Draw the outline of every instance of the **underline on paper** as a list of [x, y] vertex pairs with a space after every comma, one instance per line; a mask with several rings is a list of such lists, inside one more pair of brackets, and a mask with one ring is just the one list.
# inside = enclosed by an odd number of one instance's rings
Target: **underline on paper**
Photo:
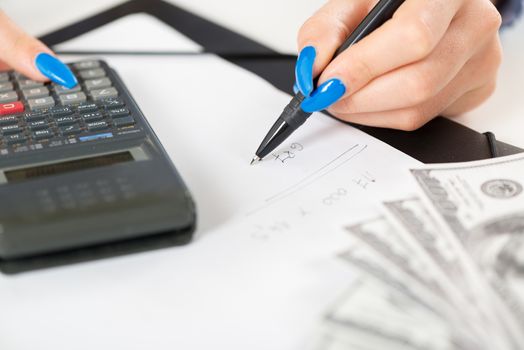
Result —
[[308, 175], [298, 182], [291, 186], [272, 196], [265, 199], [265, 203], [270, 202], [281, 195], [294, 188], [295, 187], [299, 186], [304, 182], [313, 177], [320, 172], [353, 150], [360, 145], [356, 144], [323, 166], [312, 173]]
[[246, 216], [249, 216], [294, 194], [307, 187], [320, 179], [336, 170], [353, 159], [367, 149], [368, 145], [363, 145], [359, 150], [343, 161], [332, 168], [322, 173], [321, 172], [334, 163], [342, 158], [350, 152], [351, 152], [361, 145], [356, 144], [320, 168], [304, 178], [297, 183], [270, 197], [265, 200], [265, 204], [247, 213]]

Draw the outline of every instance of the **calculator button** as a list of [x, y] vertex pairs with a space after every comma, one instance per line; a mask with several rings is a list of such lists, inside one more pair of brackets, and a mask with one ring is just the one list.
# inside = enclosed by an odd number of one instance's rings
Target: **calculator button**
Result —
[[99, 78], [104, 77], [106, 74], [104, 70], [100, 68], [93, 68], [95, 69], [81, 70], [79, 73], [80, 77], [85, 80]]
[[52, 97], [41, 97], [43, 98], [33, 99], [27, 100], [29, 107], [32, 111], [35, 110], [53, 107], [55, 104], [55, 102]]
[[2, 115], [20, 113], [24, 111], [24, 106], [20, 101], [16, 101], [18, 102], [14, 102], [5, 104], [0, 104], [0, 115]]
[[86, 128], [87, 126], [88, 131], [93, 131], [102, 130], [108, 128], [108, 124], [104, 121], [97, 121], [99, 122], [86, 123]]
[[5, 82], [9, 81], [9, 74], [6, 72], [2, 72], [4, 73], [0, 73], [0, 82]]
[[110, 98], [103, 100], [100, 102], [102, 106], [106, 109], [123, 107], [125, 105], [123, 101], [121, 99], [117, 98]]
[[82, 116], [83, 120], [87, 122], [97, 121], [98, 120], [103, 119], [103, 117], [102, 113], [98, 112], [90, 112], [92, 113], [88, 113], [82, 114]]
[[28, 128], [33, 131], [36, 130], [46, 129], [48, 126], [47, 122], [44, 120], [40, 120], [38, 121], [34, 121], [27, 124]]
[[94, 103], [81, 103], [76, 107], [77, 111], [81, 113], [94, 111], [97, 110], [98, 110], [98, 106]]
[[85, 101], [86, 100], [86, 96], [83, 92], [79, 92], [77, 93], [61, 95], [60, 94], [59, 99], [62, 105], [69, 105], [78, 104]]
[[24, 119], [28, 122], [45, 119], [47, 116], [47, 114], [42, 112], [38, 112], [28, 112], [24, 114]]
[[116, 89], [112, 87], [96, 90], [92, 90], [90, 93], [93, 99], [93, 100], [97, 101], [109, 98], [113, 98], [118, 96], [118, 93]]
[[57, 124], [57, 125], [61, 126], [62, 125], [67, 125], [74, 124], [76, 121], [77, 120], [73, 117], [75, 116], [59, 116], [61, 117], [56, 117], [55, 120]]
[[72, 64], [74, 65], [72, 66], [78, 70], [80, 70], [91, 69], [100, 67], [100, 62], [95, 60], [89, 60], [87, 61], [83, 61]]
[[123, 117], [114, 119], [113, 122], [114, 127], [116, 127], [118, 128], [133, 125], [135, 124], [135, 121], [132, 116], [126, 116], [128, 117]]
[[95, 79], [87, 80], [84, 82], [87, 90], [102, 89], [100, 88], [110, 87], [112, 84], [110, 80], [108, 78], [104, 77], [104, 78]]
[[72, 108], [67, 106], [58, 106], [51, 108], [48, 112], [54, 117], [69, 115], [73, 114], [74, 112]]
[[130, 114], [130, 111], [126, 108], [119, 108], [117, 109], [112, 109], [107, 111], [108, 116], [112, 118], [116, 118], [121, 116], [125, 116]]
[[14, 91], [9, 91], [7, 92], [1, 92], [0, 95], [0, 103], [5, 103], [14, 102], [18, 100], [18, 94]]
[[25, 76], [21, 73], [17, 72], [12, 72], [13, 78], [17, 80], [28, 80], [29, 78]]
[[10, 115], [8, 116], [0, 117], [0, 126], [2, 126], [14, 124], [18, 124], [18, 116], [14, 115]]
[[22, 131], [22, 129], [19, 125], [15, 124], [16, 125], [10, 125], [2, 127], [0, 129], [3, 135], [7, 135], [14, 134], [18, 133]]
[[43, 83], [27, 79], [28, 80], [18, 80], [18, 85], [20, 89], [27, 89], [41, 87], [43, 86]]
[[12, 145], [22, 143], [26, 141], [27, 139], [27, 137], [23, 134], [18, 133], [20, 134], [16, 134], [10, 135], [5, 137], [6, 142], [8, 145]]
[[39, 87], [22, 90], [22, 94], [25, 99], [27, 99], [45, 97], [49, 95], [49, 91], [48, 88], [43, 86], [44, 87]]
[[48, 139], [53, 137], [54, 136], [53, 132], [49, 129], [45, 129], [43, 130], [39, 130], [35, 131], [32, 133], [32, 137], [36, 140]]
[[60, 128], [60, 131], [63, 136], [65, 136], [77, 134], [81, 132], [81, 131], [80, 127], [76, 124], [73, 125], [65, 126], [64, 126]]
[[13, 84], [10, 82], [3, 82], [1, 83], [0, 84], [0, 92], [7, 92], [13, 90]]
[[110, 133], [103, 133], [92, 135], [83, 136], [79, 137], [79, 139], [81, 142], [90, 141], [101, 139], [112, 138], [113, 136], [113, 134], [109, 132]]
[[82, 91], [80, 85], [77, 84], [75, 87], [71, 88], [67, 88], [61, 85], [55, 84], [54, 85], [54, 90], [58, 95], [67, 94], [78, 92]]

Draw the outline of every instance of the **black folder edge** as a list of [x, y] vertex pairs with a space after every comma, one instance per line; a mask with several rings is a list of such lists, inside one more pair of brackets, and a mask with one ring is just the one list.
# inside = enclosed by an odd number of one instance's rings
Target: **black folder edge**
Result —
[[[119, 5], [43, 36], [39, 39], [51, 47], [71, 39], [131, 14], [145, 13], [155, 17], [189, 38], [204, 48], [202, 52], [195, 54], [215, 54], [261, 77], [282, 91], [292, 94], [294, 67], [296, 57], [291, 55], [283, 55], [255, 41], [221, 26], [170, 3], [160, 0], [132, 0]], [[440, 163], [470, 161], [519, 153], [524, 151], [516, 147], [496, 140], [492, 133], [482, 134], [446, 118], [437, 117], [420, 129], [412, 132], [408, 132], [355, 125], [353, 126], [413, 157], [425, 163]], [[45, 268], [83, 262], [180, 245], [188, 243], [190, 235], [166, 232], [154, 236], [55, 253], [34, 257], [0, 262], [0, 271], [7, 274], [12, 274]], [[172, 52], [121, 52], [84, 51], [80, 52], [59, 52], [63, 54], [138, 54], [189, 55], [196, 53]]]

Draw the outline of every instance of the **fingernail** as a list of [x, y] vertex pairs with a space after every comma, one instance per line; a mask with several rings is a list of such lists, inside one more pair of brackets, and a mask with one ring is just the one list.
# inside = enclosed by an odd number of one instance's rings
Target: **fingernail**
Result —
[[72, 88], [77, 85], [78, 81], [72, 72], [69, 67], [53, 56], [49, 54], [45, 53], [41, 53], [37, 55], [35, 60], [35, 64], [41, 73], [53, 81], [68, 88]]
[[314, 88], [313, 83], [313, 67], [316, 56], [316, 49], [312, 46], [308, 46], [303, 48], [300, 53], [296, 63], [295, 72], [296, 83], [299, 90], [306, 97], [310, 95]]
[[296, 82], [293, 86], [293, 90], [296, 95], [300, 90], [299, 90], [297, 85]]
[[321, 85], [308, 97], [302, 102], [301, 107], [304, 111], [310, 113], [323, 110], [327, 108], [334, 103], [340, 99], [345, 93], [346, 89], [343, 83], [338, 79], [332, 79], [327, 81]]

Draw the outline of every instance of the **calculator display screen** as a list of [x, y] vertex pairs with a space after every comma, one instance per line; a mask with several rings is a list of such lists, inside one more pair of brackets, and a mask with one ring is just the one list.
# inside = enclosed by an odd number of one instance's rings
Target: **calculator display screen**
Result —
[[49, 164], [13, 170], [5, 171], [5, 176], [9, 182], [15, 182], [35, 178], [60, 174], [75, 171], [111, 165], [135, 160], [129, 151], [124, 152], [102, 155], [94, 157], [71, 160], [58, 163]]

